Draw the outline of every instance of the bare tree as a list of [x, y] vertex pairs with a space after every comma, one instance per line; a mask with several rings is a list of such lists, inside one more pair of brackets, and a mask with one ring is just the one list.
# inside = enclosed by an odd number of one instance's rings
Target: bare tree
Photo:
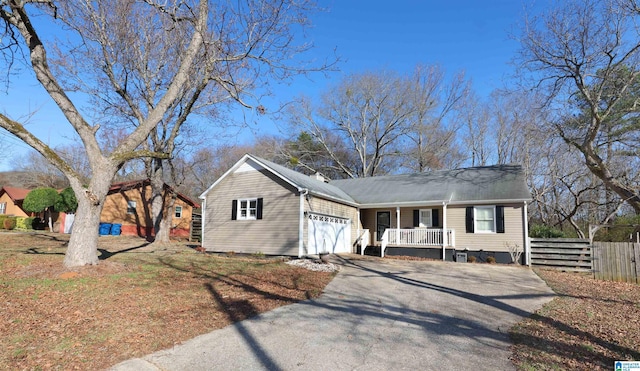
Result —
[[55, 188], [63, 188], [68, 186], [68, 182], [62, 173], [52, 165], [41, 155], [37, 152], [33, 151], [29, 151], [25, 156], [21, 156], [13, 161], [13, 169], [22, 172], [22, 183], [28, 188], [48, 187]]
[[[312, 70], [325, 70], [328, 65], [308, 65], [283, 63], [287, 53], [305, 51], [307, 45], [294, 46], [288, 30], [295, 21], [289, 18], [296, 15], [291, 9], [294, 5], [284, 2], [251, 1], [231, 6], [220, 4], [213, 10], [220, 21], [208, 27], [207, 40], [185, 85], [158, 125], [152, 130], [143, 147], [151, 152], [168, 154], [168, 158], [154, 157], [145, 160], [146, 173], [151, 185], [151, 210], [156, 243], [168, 242], [172, 212], [176, 193], [166, 194], [165, 183], [178, 187], [175, 171], [172, 165], [172, 157], [180, 147], [180, 142], [188, 141], [193, 146], [202, 135], [194, 135], [194, 124], [185, 137], [183, 126], [188, 124], [187, 118], [199, 117], [217, 125], [223, 121], [218, 118], [223, 105], [237, 102], [247, 108], [259, 105], [253, 94], [258, 84], [262, 90], [268, 78], [273, 77], [280, 79]], [[86, 88], [95, 98], [96, 105], [116, 119], [115, 126], [122, 122], [136, 126], [143, 120], [144, 113], [152, 110], [168, 87], [178, 66], [177, 60], [171, 57], [184, 48], [186, 37], [168, 27], [162, 29], [142, 23], [148, 38], [142, 39], [138, 38], [139, 29], [133, 29], [126, 24], [116, 33], [102, 31], [102, 37], [117, 48], [131, 51], [120, 58], [126, 58], [127, 77], [130, 81], [125, 87], [129, 99], [121, 99], [121, 92], [114, 97], [92, 86]], [[167, 41], [159, 47], [155, 44], [158, 37]], [[304, 1], [295, 3], [294, 7], [308, 6]], [[100, 57], [93, 53], [87, 53], [86, 58]], [[74, 69], [68, 69], [69, 76], [74, 76]], [[239, 30], [239, 25], [246, 25], [247, 30]]]
[[558, 110], [553, 124], [554, 128], [564, 141], [580, 152], [589, 171], [600, 179], [605, 186], [631, 205], [636, 213], [640, 213], [640, 198], [637, 178], [631, 179], [630, 174], [637, 175], [638, 161], [637, 141], [638, 129], [635, 120], [626, 120], [630, 115], [636, 116], [640, 96], [633, 93], [640, 71], [640, 45], [636, 26], [639, 12], [636, 1], [609, 1], [574, 0], [565, 2], [538, 17], [526, 19], [521, 40], [522, 48], [519, 56], [522, 67], [529, 72], [537, 90], [546, 95], [548, 107]]
[[199, 196], [240, 159], [245, 154], [250, 153], [258, 156], [284, 165], [289, 161], [289, 157], [284, 155], [281, 149], [284, 145], [285, 140], [279, 137], [263, 135], [257, 138], [253, 143], [241, 145], [231, 144], [226, 144], [215, 147], [205, 146], [188, 155], [181, 151], [172, 160], [172, 166], [178, 190], [194, 198]]
[[247, 146], [223, 145], [215, 148], [207, 147], [201, 148], [189, 157], [185, 156], [176, 156], [173, 162], [176, 175], [179, 179], [179, 184], [178, 189], [194, 198], [198, 197], [246, 153], [251, 152], [251, 147]]
[[[25, 157], [16, 158], [13, 163], [13, 169], [24, 172], [25, 176], [22, 178], [34, 188], [41, 187], [49, 187], [58, 189], [67, 187], [69, 184], [63, 173], [49, 162], [39, 153], [35, 151], [29, 151]], [[54, 148], [54, 151], [66, 162], [76, 169], [83, 182], [87, 183], [91, 176], [91, 170], [87, 160], [86, 153], [81, 145], [73, 144], [68, 145], [61, 145]]]
[[423, 65], [418, 65], [408, 80], [411, 88], [406, 98], [411, 105], [414, 112], [410, 130], [406, 133], [410, 141], [407, 159], [407, 167], [414, 172], [422, 172], [436, 169], [457, 167], [463, 161], [463, 156], [456, 143], [459, 126], [457, 122], [453, 120], [445, 121], [453, 111], [458, 110], [469, 94], [469, 84], [462, 73], [457, 74], [449, 84], [446, 80], [444, 70], [437, 66]]
[[467, 86], [462, 75], [456, 76], [452, 82], [447, 83], [442, 70], [435, 66], [419, 65], [411, 75], [403, 75], [390, 71], [371, 72], [347, 76], [337, 85], [324, 94], [320, 103], [314, 104], [307, 99], [303, 99], [289, 111], [289, 119], [297, 133], [303, 132], [311, 135], [314, 142], [322, 146], [334, 165], [333, 171], [351, 178], [372, 176], [396, 172], [403, 167], [412, 171], [419, 171], [450, 166], [459, 162], [455, 143], [456, 127], [445, 126], [445, 118], [455, 109], [466, 94]]
[[466, 146], [471, 166], [483, 166], [489, 164], [492, 151], [490, 137], [490, 120], [491, 120], [489, 107], [480, 100], [480, 98], [474, 95], [470, 95], [463, 105], [458, 118], [462, 123], [465, 129], [462, 141]]
[[[166, 149], [159, 153], [154, 148], [146, 149], [139, 147], [155, 128], [180, 108], [189, 108], [179, 102], [193, 86], [206, 90], [210, 84], [221, 86], [237, 100], [241, 100], [239, 87], [245, 87], [245, 81], [268, 72], [283, 79], [290, 72], [291, 56], [307, 47], [298, 48], [294, 42], [294, 28], [305, 23], [310, 4], [305, 1], [300, 2], [260, 0], [212, 3], [206, 0], [180, 1], [93, 1], [83, 0], [60, 2], [49, 0], [28, 1], [0, 0], [0, 18], [3, 23], [2, 50], [7, 61], [19, 57], [22, 50], [28, 50], [30, 65], [38, 80], [61, 110], [82, 141], [93, 176], [86, 185], [78, 171], [20, 123], [0, 114], [0, 126], [27, 143], [57, 167], [68, 179], [78, 199], [78, 208], [73, 231], [64, 261], [66, 267], [97, 263], [98, 224], [104, 200], [114, 176], [126, 161], [143, 157], [170, 158]], [[90, 92], [93, 86], [92, 96], [111, 100], [112, 106], [129, 110], [120, 117], [129, 117], [125, 138], [109, 152], [104, 151], [96, 137], [101, 120], [89, 121], [93, 116], [79, 109], [69, 92]], [[55, 22], [60, 39], [71, 40], [73, 49], [61, 42], [51, 44], [40, 36], [34, 16], [46, 13], [53, 21], [62, 20], [65, 25]], [[139, 95], [148, 90], [133, 88], [149, 80], [162, 86], [151, 100]], [[151, 53], [149, 70], [138, 71], [131, 61], [144, 56], [139, 53]], [[155, 73], [159, 69], [165, 72], [156, 79], [143, 79], [141, 72]], [[59, 50], [65, 59], [49, 60], [51, 50]]]
[[[322, 103], [315, 106], [306, 99], [302, 99], [290, 112], [290, 120], [298, 130], [308, 132], [324, 147], [338, 167], [350, 178], [374, 176], [386, 173], [385, 166], [389, 166], [391, 161], [398, 157], [400, 140], [406, 135], [410, 127], [410, 116], [414, 113], [405, 98], [410, 88], [404, 79], [394, 72], [384, 71], [385, 72], [355, 74], [346, 77], [336, 86], [323, 95]], [[343, 163], [331, 146], [332, 132], [344, 141], [358, 160], [355, 169]]]

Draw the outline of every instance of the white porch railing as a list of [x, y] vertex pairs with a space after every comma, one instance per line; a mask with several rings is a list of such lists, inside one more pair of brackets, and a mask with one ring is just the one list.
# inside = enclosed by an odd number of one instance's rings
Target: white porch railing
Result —
[[[381, 240], [381, 256], [384, 257], [384, 253], [387, 246], [393, 245], [402, 246], [413, 246], [417, 247], [438, 246], [443, 246], [443, 229], [418, 228], [412, 229], [403, 229], [387, 228], [383, 234]], [[447, 243], [446, 247], [451, 247], [455, 246], [455, 229], [447, 229]]]
[[[425, 246], [443, 246], [443, 229], [427, 228], [417, 228], [413, 229], [387, 229], [388, 233], [388, 245], [402, 245]], [[453, 229], [447, 229], [447, 246], [455, 246], [455, 233]]]

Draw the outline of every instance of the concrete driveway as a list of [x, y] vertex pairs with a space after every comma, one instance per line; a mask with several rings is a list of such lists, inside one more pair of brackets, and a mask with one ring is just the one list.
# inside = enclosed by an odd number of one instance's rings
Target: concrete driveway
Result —
[[176, 347], [116, 365], [111, 370], [402, 370], [510, 370], [508, 328], [553, 298], [553, 292], [530, 269], [508, 266], [416, 261], [385, 260], [347, 256], [335, 260], [343, 265], [342, 270], [328, 286], [321, 298], [286, 306], [196, 338]]

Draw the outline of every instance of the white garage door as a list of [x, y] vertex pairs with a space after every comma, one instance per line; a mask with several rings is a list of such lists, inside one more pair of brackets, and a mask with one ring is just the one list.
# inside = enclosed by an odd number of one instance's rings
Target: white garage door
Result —
[[348, 219], [312, 213], [309, 213], [307, 217], [308, 219], [308, 254], [317, 254], [322, 252], [337, 253], [351, 253], [351, 248], [350, 238], [351, 234], [351, 221]]

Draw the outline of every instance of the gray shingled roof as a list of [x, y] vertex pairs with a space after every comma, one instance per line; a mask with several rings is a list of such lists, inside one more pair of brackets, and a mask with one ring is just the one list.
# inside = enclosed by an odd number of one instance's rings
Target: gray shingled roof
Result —
[[486, 201], [511, 200], [530, 200], [531, 196], [526, 184], [523, 169], [518, 165], [497, 165], [451, 170], [447, 170], [405, 175], [385, 176], [330, 181], [330, 184], [342, 190], [353, 198], [358, 204], [367, 205], [398, 203], [416, 203], [433, 202], [470, 203]]
[[326, 183], [262, 158], [250, 156], [277, 173], [299, 188], [308, 189], [311, 194], [332, 198], [339, 201], [366, 206], [372, 206], [381, 204], [440, 203], [445, 201], [449, 203], [473, 203], [504, 200], [521, 201], [530, 200], [531, 196], [527, 187], [522, 167], [518, 165], [500, 165], [436, 171], [428, 173], [370, 177], [353, 179], [337, 180]]
[[300, 188], [306, 189], [313, 195], [328, 197], [351, 204], [357, 204], [352, 197], [341, 189], [331, 184], [320, 181], [309, 176], [264, 159], [252, 156], [256, 160], [269, 168]]

